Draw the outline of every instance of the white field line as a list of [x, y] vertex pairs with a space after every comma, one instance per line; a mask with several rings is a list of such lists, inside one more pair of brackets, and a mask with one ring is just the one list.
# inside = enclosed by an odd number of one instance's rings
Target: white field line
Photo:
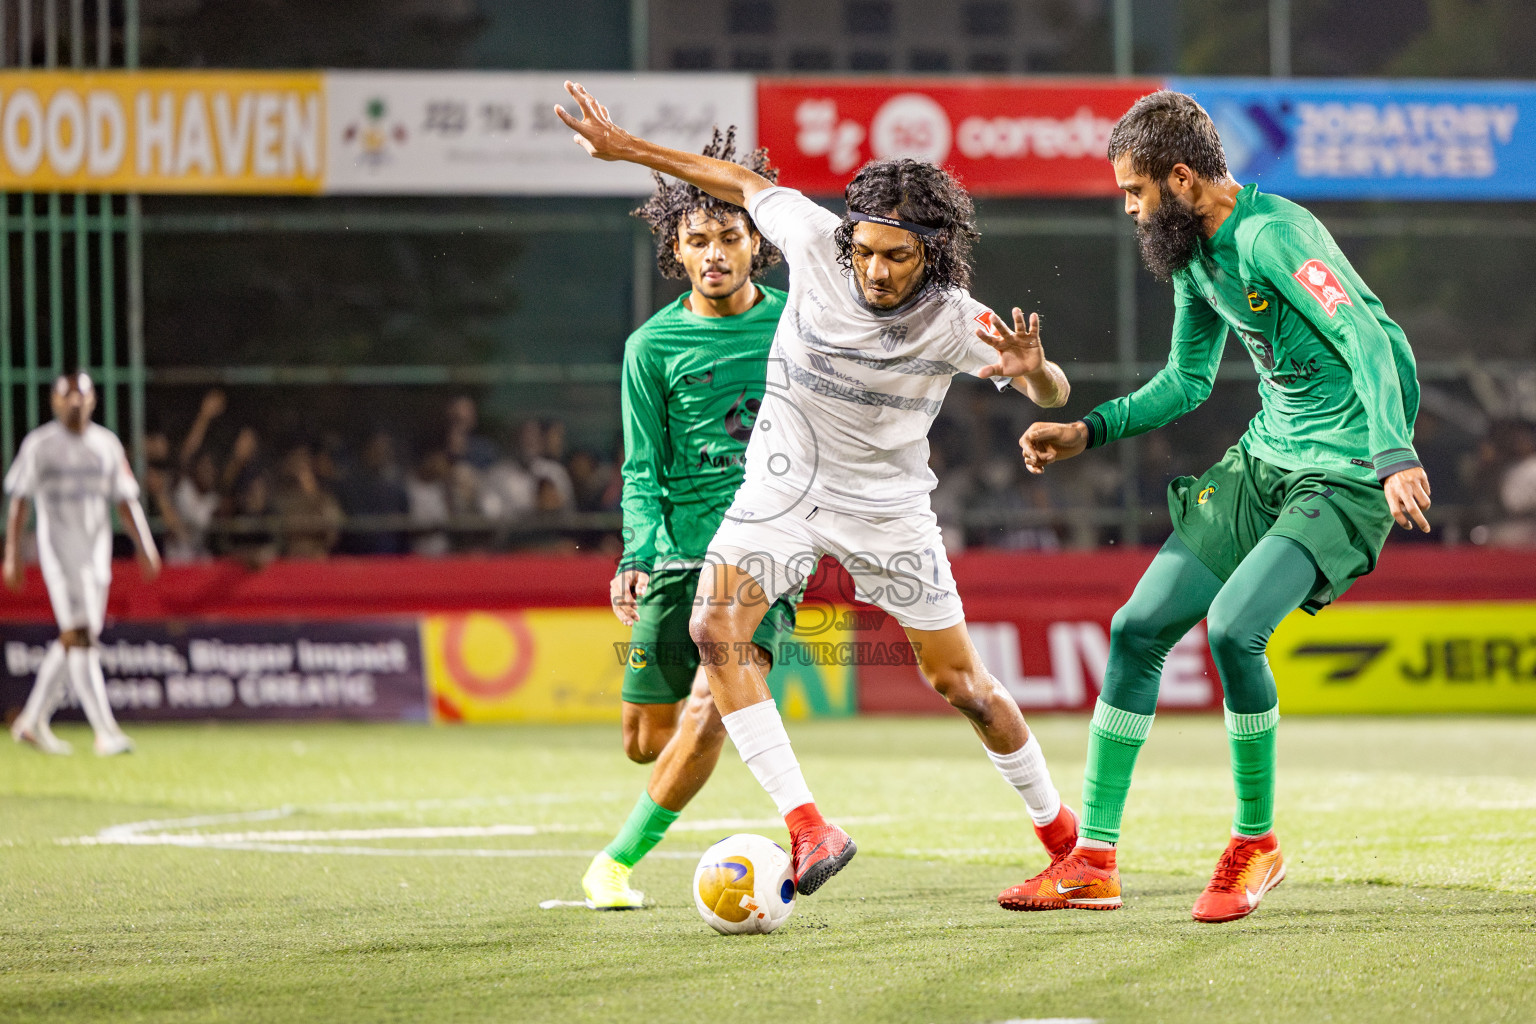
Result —
[[[481, 826], [442, 826], [224, 831], [218, 832], [189, 831], [212, 827], [275, 821], [306, 814], [371, 813], [482, 804], [487, 801], [420, 801], [322, 805], [310, 808], [287, 805], [275, 808], [170, 819], [156, 819], [108, 826], [93, 836], [56, 839], [59, 845], [98, 846], [159, 846], [283, 853], [415, 857], [591, 857], [596, 851], [543, 849], [411, 848], [376, 846], [312, 845], [319, 843], [352, 843], [391, 840], [405, 840], [527, 837], [550, 834], [605, 834], [613, 828], [612, 823], [587, 826], [558, 823], [531, 825], [506, 823]], [[747, 830], [783, 828], [780, 818], [725, 818], [676, 823], [670, 831], [723, 834]], [[850, 826], [892, 824], [902, 819], [890, 814], [839, 818]], [[703, 851], [662, 851], [651, 855], [675, 860], [693, 858]], [[1012, 819], [1019, 815], [980, 815], [976, 819]]]
[[[122, 845], [155, 845], [220, 850], [292, 854], [397, 857], [446, 857], [527, 859], [534, 858], [562, 858], [591, 859], [598, 851], [592, 850], [447, 848], [403, 848], [360, 846], [305, 845], [285, 843], [235, 842], [201, 842], [199, 836], [146, 836], [141, 841]], [[698, 858], [703, 850], [690, 851], [652, 851], [647, 858], [690, 860]]]

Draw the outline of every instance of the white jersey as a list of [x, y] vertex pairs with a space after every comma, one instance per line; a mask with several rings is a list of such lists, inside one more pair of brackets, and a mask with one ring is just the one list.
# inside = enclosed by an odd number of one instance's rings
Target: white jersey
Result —
[[111, 503], [137, 498], [140, 490], [129, 468], [122, 444], [110, 430], [90, 422], [82, 434], [75, 434], [57, 420], [34, 429], [23, 439], [5, 482], [6, 493], [33, 501], [36, 511], [39, 560], [50, 585], [62, 575], [76, 580], [83, 573], [104, 585], [110, 580], [111, 550]]
[[[976, 373], [997, 361], [997, 351], [974, 335], [992, 313], [963, 289], [928, 286], [896, 310], [883, 313], [865, 304], [854, 281], [839, 263], [835, 237], [841, 219], [790, 188], [774, 187], [755, 194], [748, 203], [749, 214], [761, 234], [781, 250], [790, 269], [788, 297], [770, 352], [766, 393], [747, 450], [744, 490], [766, 487], [791, 499], [842, 512], [880, 517], [924, 512], [937, 479], [928, 467], [927, 435], [955, 373]], [[1010, 382], [1004, 377], [995, 379], [1000, 390]]]

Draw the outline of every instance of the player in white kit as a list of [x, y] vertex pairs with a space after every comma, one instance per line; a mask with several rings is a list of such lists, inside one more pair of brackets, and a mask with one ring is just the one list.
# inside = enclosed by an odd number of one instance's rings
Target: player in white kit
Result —
[[35, 506], [38, 558], [61, 635], [46, 653], [25, 707], [11, 727], [13, 738], [54, 754], [70, 754], [70, 746], [54, 736], [48, 723], [68, 679], [93, 729], [95, 750], [102, 757], [132, 751], [132, 744], [117, 725], [108, 701], [97, 643], [103, 627], [111, 569], [112, 536], [111, 505], [115, 504], [135, 545], [142, 572], [149, 581], [159, 574], [160, 559], [138, 499], [139, 491], [120, 441], [111, 431], [91, 421], [96, 399], [90, 376], [79, 372], [62, 374], [51, 392], [54, 421], [34, 429], [22, 441], [4, 484], [10, 500], [2, 573], [7, 587], [20, 592], [25, 581], [19, 543], [27, 520], [29, 502]]
[[781, 250], [790, 270], [788, 300], [770, 352], [768, 386], [747, 450], [745, 480], [711, 545], [690, 627], [732, 743], [783, 814], [791, 834], [797, 890], [808, 895], [844, 866], [857, 849], [846, 833], [820, 817], [758, 663], [750, 655], [752, 633], [774, 600], [801, 584], [823, 554], [838, 559], [854, 579], [857, 597], [890, 613], [904, 627], [926, 680], [971, 722], [1001, 773], [1021, 794], [1052, 861], [1071, 852], [1077, 838], [1077, 815], [1061, 804], [1042, 754], [1016, 703], [981, 663], [970, 638], [928, 494], [937, 483], [928, 465], [927, 433], [955, 373], [969, 373], [1021, 391], [1042, 407], [1061, 406], [1070, 391], [1062, 370], [1044, 358], [1036, 317], [1014, 310], [1012, 328], [967, 293], [974, 213], [969, 194], [940, 167], [911, 160], [878, 161], [864, 166], [845, 190], [849, 214], [842, 218], [740, 166], [656, 145], [619, 129], [603, 106], [578, 85], [566, 84], [584, 114], [580, 120], [556, 108], [583, 148], [599, 159], [628, 161], [679, 178], [722, 200], [746, 208], [762, 234]]

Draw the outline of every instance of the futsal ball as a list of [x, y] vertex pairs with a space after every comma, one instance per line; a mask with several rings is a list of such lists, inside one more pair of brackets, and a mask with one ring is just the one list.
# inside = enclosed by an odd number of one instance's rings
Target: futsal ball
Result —
[[776, 843], [762, 836], [750, 834], [736, 834], [721, 840], [704, 853], [694, 873], [693, 888], [696, 905], [705, 922], [722, 934], [764, 934], [772, 932], [787, 920], [793, 910], [796, 892], [790, 855]]

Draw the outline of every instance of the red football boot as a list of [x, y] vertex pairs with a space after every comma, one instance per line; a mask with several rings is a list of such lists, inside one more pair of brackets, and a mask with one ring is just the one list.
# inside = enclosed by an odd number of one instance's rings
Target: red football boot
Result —
[[856, 845], [849, 835], [837, 826], [825, 822], [800, 830], [793, 836], [792, 851], [793, 868], [797, 892], [802, 895], [811, 895], [849, 862], [856, 853]]
[[1260, 837], [1234, 836], [1218, 862], [1210, 883], [1195, 903], [1191, 913], [1195, 921], [1216, 923], [1240, 919], [1253, 911], [1267, 892], [1279, 884], [1285, 878], [1285, 866], [1275, 835], [1272, 831]]

